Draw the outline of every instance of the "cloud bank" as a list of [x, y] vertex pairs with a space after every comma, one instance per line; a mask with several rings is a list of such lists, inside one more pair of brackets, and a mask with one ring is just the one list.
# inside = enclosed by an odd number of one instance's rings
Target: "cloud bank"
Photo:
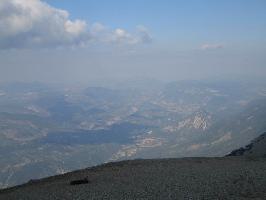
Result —
[[69, 13], [65, 10], [55, 8], [40, 0], [0, 0], [0, 49], [7, 49], [14, 48], [18, 49], [23, 48], [46, 48], [68, 46], [85, 46], [91, 43], [108, 43], [118, 45], [133, 45], [143, 43], [151, 42], [151, 37], [147, 29], [141, 26], [136, 28], [135, 33], [130, 33], [121, 28], [111, 29], [99, 23], [95, 23], [90, 25], [85, 21], [80, 19], [72, 20], [69, 17]]

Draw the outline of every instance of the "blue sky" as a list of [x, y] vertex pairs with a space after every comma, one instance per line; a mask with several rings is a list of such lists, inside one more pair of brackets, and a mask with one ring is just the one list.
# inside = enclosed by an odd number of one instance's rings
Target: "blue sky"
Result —
[[44, 0], [30, 0], [0, 0], [0, 57], [1, 80], [73, 81], [84, 82], [94, 79], [121, 79], [144, 77], [168, 80], [193, 79], [200, 79], [213, 77], [232, 78], [232, 77], [245, 78], [265, 77], [266, 73], [266, 1], [262, 0], [182, 0], [136, 0], [132, 1], [114, 0]]
[[183, 1], [173, 0], [158, 1], [150, 0], [136, 0], [132, 1], [114, 0], [110, 1], [106, 0], [77, 0], [73, 1], [59, 0], [47, 0], [48, 3], [56, 7], [68, 10], [71, 14], [71, 18], [77, 18], [84, 19], [89, 22], [100, 22], [112, 27], [122, 27], [128, 30], [132, 30], [136, 26], [140, 24], [148, 27], [156, 37], [161, 40], [170, 39], [176, 40], [180, 39], [191, 40], [191, 37], [198, 37], [199, 40], [233, 40], [263, 39], [266, 32], [266, 1], [262, 0], [225, 0], [221, 1], [205, 0], [200, 1], [198, 0]]

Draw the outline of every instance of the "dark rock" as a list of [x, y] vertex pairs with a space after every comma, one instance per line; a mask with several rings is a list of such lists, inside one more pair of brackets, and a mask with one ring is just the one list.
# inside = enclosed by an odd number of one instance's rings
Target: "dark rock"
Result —
[[88, 178], [83, 178], [85, 179], [74, 180], [70, 182], [70, 185], [75, 185], [88, 184], [89, 182]]

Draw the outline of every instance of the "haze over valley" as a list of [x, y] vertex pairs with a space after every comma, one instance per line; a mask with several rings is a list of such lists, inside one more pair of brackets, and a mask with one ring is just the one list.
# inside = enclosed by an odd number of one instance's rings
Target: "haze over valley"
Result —
[[266, 121], [266, 84], [262, 82], [222, 81], [184, 81], [165, 83], [159, 83], [155, 81], [143, 81], [143, 87], [137, 82], [124, 82], [122, 86], [102, 87], [66, 87], [37, 83], [16, 83], [4, 84], [0, 86], [1, 96], [0, 100], [1, 142], [1, 170], [0, 177], [1, 187], [16, 185], [30, 180], [66, 172], [107, 162], [140, 158], [158, 158], [208, 156], [222, 156], [237, 148], [245, 145], [265, 131]]

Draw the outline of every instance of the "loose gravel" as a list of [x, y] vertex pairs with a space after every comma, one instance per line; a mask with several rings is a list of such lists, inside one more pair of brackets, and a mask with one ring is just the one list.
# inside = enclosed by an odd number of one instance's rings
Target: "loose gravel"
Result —
[[[155, 200], [159, 199], [164, 200], [182, 199], [191, 200], [244, 200], [248, 199], [259, 200], [266, 200], [266, 158], [229, 157], [223, 158], [192, 158], [172, 159], [142, 160], [124, 161], [116, 163], [110, 163], [99, 166], [73, 172], [30, 182], [29, 183], [0, 191], [0, 200], [89, 200], [103, 199], [126, 200]], [[71, 185], [70, 182], [74, 180], [81, 180], [85, 178], [89, 180], [89, 184]]]

